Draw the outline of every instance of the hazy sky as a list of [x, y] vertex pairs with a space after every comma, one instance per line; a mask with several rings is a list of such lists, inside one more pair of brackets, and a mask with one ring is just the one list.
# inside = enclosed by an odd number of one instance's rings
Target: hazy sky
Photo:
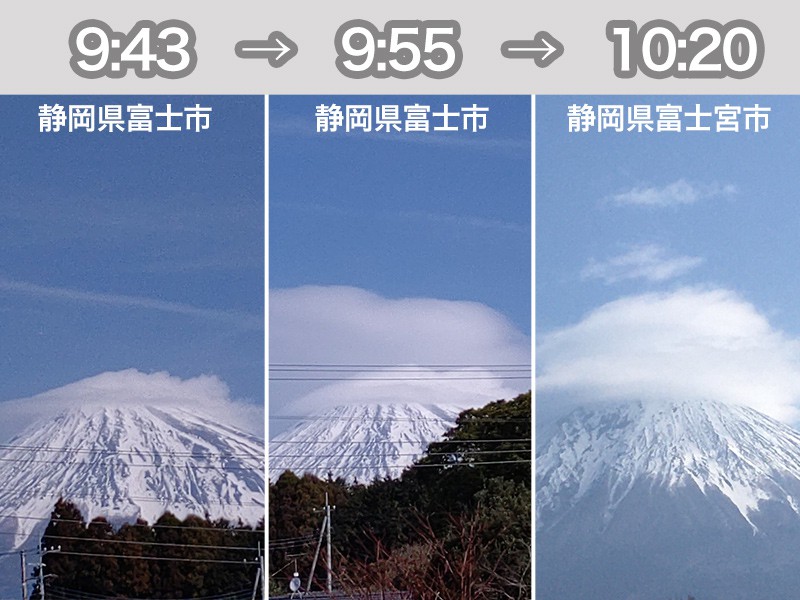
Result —
[[[219, 377], [233, 398], [263, 404], [263, 302], [264, 268], [263, 105], [262, 97], [25, 97], [4, 97], [0, 102], [0, 240], [0, 400], [24, 398], [108, 371], [136, 369], [144, 373], [166, 372], [184, 381], [204, 375]], [[174, 111], [196, 103], [213, 108], [210, 130], [199, 133], [39, 133], [38, 106], [53, 104], [151, 104], [160, 112], [171, 102]]]
[[[530, 99], [526, 97], [319, 96], [270, 98], [270, 359], [271, 363], [420, 364], [493, 364], [530, 363]], [[270, 389], [270, 413], [296, 413], [347, 401], [389, 400], [454, 401], [459, 398], [483, 402], [530, 388], [530, 381], [475, 380], [465, 394], [464, 383], [410, 383], [274, 382]], [[315, 106], [322, 104], [424, 104], [439, 112], [446, 102], [451, 110], [474, 104], [490, 107], [486, 131], [395, 135], [354, 133], [316, 134]]]
[[[800, 204], [794, 183], [800, 158], [800, 102], [794, 97], [542, 97], [537, 100], [537, 387], [543, 407], [547, 401], [648, 398], [709, 398], [747, 404], [795, 424], [800, 414], [800, 310], [798, 281]], [[698, 102], [706, 112], [719, 105], [751, 106], [757, 103], [771, 108], [769, 129], [758, 133], [567, 133], [567, 109], [570, 104], [664, 104], [668, 102], [693, 110]]]

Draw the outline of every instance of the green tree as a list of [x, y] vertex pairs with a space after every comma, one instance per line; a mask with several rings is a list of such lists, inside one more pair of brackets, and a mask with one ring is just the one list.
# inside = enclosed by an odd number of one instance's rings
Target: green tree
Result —
[[[463, 411], [441, 442], [431, 443], [425, 456], [396, 479], [384, 479], [365, 484], [348, 485], [330, 477], [325, 481], [307, 474], [301, 477], [287, 471], [269, 489], [270, 573], [287, 572], [286, 582], [295, 558], [305, 584], [319, 537], [322, 514], [313, 510], [322, 507], [326, 491], [337, 508], [333, 515], [334, 571], [338, 582], [356, 592], [396, 589], [412, 591], [416, 599], [467, 600], [523, 599], [531, 597], [531, 392], [506, 400], [498, 400], [480, 408]], [[270, 584], [285, 592], [285, 582], [277, 580]], [[326, 574], [320, 565], [314, 576], [320, 579]]]

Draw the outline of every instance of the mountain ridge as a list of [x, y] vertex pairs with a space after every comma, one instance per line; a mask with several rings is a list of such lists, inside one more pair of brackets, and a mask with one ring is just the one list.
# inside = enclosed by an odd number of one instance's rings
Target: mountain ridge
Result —
[[7, 551], [18, 548], [41, 528], [41, 519], [46, 523], [55, 502], [61, 497], [75, 503], [87, 520], [102, 515], [115, 524], [143, 519], [151, 523], [168, 510], [180, 518], [193, 514], [238, 519], [254, 525], [265, 515], [264, 443], [256, 437], [220, 423], [218, 419], [182, 408], [141, 404], [122, 407], [80, 407], [61, 411], [52, 418], [38, 421], [0, 447], [0, 528], [5, 535], [0, 540], [0, 548]]
[[792, 597], [800, 583], [800, 559], [795, 551], [800, 541], [800, 433], [750, 408], [713, 402], [676, 401], [672, 402], [632, 402], [579, 408], [557, 422], [537, 443], [536, 483], [537, 591], [543, 597], [591, 597], [599, 599], [667, 598], [690, 593], [699, 599], [712, 598]]
[[287, 469], [299, 475], [310, 473], [323, 478], [329, 474], [350, 481], [369, 482], [376, 478], [398, 477], [404, 468], [423, 455], [429, 443], [440, 440], [443, 434], [454, 425], [459, 413], [469, 407], [447, 404], [407, 403], [371, 403], [335, 406], [322, 413], [298, 418], [302, 420], [291, 429], [270, 440], [269, 451], [270, 480], [274, 481]]

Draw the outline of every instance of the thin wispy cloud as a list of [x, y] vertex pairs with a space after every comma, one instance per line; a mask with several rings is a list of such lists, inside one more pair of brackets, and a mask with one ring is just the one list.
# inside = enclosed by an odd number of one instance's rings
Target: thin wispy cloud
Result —
[[659, 208], [674, 207], [693, 204], [702, 200], [732, 196], [737, 192], [736, 187], [730, 184], [711, 183], [707, 184], [698, 184], [689, 182], [684, 179], [680, 179], [662, 187], [652, 186], [641, 186], [613, 195], [607, 199], [608, 203], [617, 206], [637, 206]]
[[391, 132], [377, 131], [365, 132], [361, 131], [347, 132], [343, 126], [335, 133], [316, 131], [316, 119], [312, 113], [308, 118], [296, 117], [283, 117], [270, 124], [270, 134], [296, 137], [300, 135], [315, 139], [335, 136], [352, 143], [374, 143], [396, 143], [451, 147], [488, 151], [517, 153], [530, 151], [529, 139], [523, 138], [491, 137], [491, 121], [485, 130], [448, 132], [434, 131], [432, 123], [430, 132]]
[[271, 209], [286, 209], [301, 212], [344, 217], [355, 217], [367, 219], [374, 224], [378, 218], [406, 221], [422, 222], [445, 225], [458, 229], [463, 229], [530, 234], [530, 223], [520, 223], [465, 214], [452, 214], [427, 211], [383, 211], [368, 213], [363, 210], [352, 210], [334, 205], [315, 202], [275, 202], [270, 205]]
[[251, 269], [263, 270], [263, 262], [258, 256], [250, 256], [188, 259], [167, 259], [155, 260], [140, 267], [129, 270], [146, 273], [175, 273], [198, 272], [230, 272]]
[[228, 324], [242, 329], [251, 330], [263, 328], [263, 322], [261, 317], [243, 312], [203, 308], [184, 303], [163, 300], [149, 297], [97, 292], [43, 285], [0, 277], [0, 291], [21, 294], [36, 298], [68, 302], [109, 306], [126, 309], [140, 309], [181, 315], [197, 319], [216, 321]]
[[621, 281], [641, 279], [653, 283], [664, 282], [681, 276], [702, 264], [703, 259], [699, 257], [683, 256], [670, 256], [665, 248], [656, 244], [644, 244], [631, 247], [628, 252], [601, 261], [591, 258], [581, 272], [581, 278], [585, 280], [600, 280], [607, 284], [613, 284]]
[[466, 227], [474, 229], [493, 231], [501, 231], [517, 233], [530, 233], [530, 228], [529, 224], [521, 223], [517, 223], [506, 221], [466, 215], [458, 215], [420, 211], [406, 211], [395, 214], [399, 217], [410, 220], [416, 220], [437, 223], [459, 227]]

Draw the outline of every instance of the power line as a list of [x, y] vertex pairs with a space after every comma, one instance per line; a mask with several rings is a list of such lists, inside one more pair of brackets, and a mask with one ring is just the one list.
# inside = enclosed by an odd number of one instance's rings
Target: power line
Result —
[[[150, 524], [126, 523], [122, 526], [131, 527], [136, 526], [140, 527], [159, 528], [172, 528], [184, 530], [189, 530], [216, 531], [226, 533], [264, 533], [266, 530], [258, 529], [252, 529], [245, 527], [224, 528], [214, 527], [173, 526]], [[88, 528], [94, 521], [85, 521], [64, 519], [52, 519], [49, 517], [41, 517], [17, 515], [0, 515], [0, 518], [12, 518], [38, 521], [42, 523], [48, 522], [69, 523], [82, 523]], [[0, 531], [0, 535], [11, 536], [28, 537], [35, 532], [32, 530], [22, 532]], [[46, 537], [62, 537], [49, 535]], [[131, 542], [134, 543], [146, 543], [144, 542]], [[87, 538], [75, 538], [83, 540]]]
[[[232, 501], [224, 502], [226, 501], [208, 499], [196, 502], [201, 505], [207, 504], [233, 507], [240, 506], [265, 506], [265, 502], [253, 501]], [[132, 500], [136, 502], [163, 503], [171, 501], [170, 499], [142, 497], [138, 496], [126, 496], [120, 500]], [[70, 495], [69, 499], [73, 500], [82, 499], [94, 499], [90, 496], [78, 496]]]
[[[418, 464], [416, 463], [403, 466], [398, 464], [398, 468], [409, 468], [413, 469], [420, 468], [437, 468], [441, 469], [459, 466], [466, 466], [470, 467], [487, 466], [514, 464], [527, 464], [533, 461], [530, 459], [517, 459], [505, 461], [494, 461], [454, 462], [427, 464]], [[298, 464], [297, 468], [302, 469], [306, 472], [321, 471], [331, 471], [333, 467], [330, 465], [311, 465], [307, 467]], [[286, 469], [291, 470], [291, 468]]]
[[278, 544], [269, 543], [269, 549], [273, 551], [280, 550], [293, 550], [308, 546], [314, 544], [313, 538], [308, 540], [294, 542]]
[[86, 538], [74, 536], [47, 535], [43, 536], [48, 540], [66, 540], [88, 542], [126, 544], [130, 545], [151, 546], [170, 547], [190, 549], [204, 549], [245, 551], [258, 552], [258, 547], [228, 546], [209, 545], [199, 544], [183, 544], [163, 542], [138, 541], [134, 540], [123, 540], [96, 538]]
[[[125, 524], [129, 527], [146, 527], [156, 529], [171, 529], [186, 530], [215, 531], [225, 533], [239, 532], [246, 533], [254, 532], [257, 533], [265, 533], [264, 529], [253, 529], [245, 527], [229, 527], [225, 528], [219, 527], [189, 526], [175, 525], [165, 525], [156, 523], [151, 524], [141, 523], [131, 523]], [[56, 517], [49, 520], [55, 523], [84, 523], [88, 526], [91, 522], [87, 523], [79, 519], [65, 519]]]
[[516, 460], [500, 461], [486, 461], [464, 462], [445, 463], [427, 464], [416, 464], [408, 465], [408, 468], [443, 468], [455, 466], [468, 466], [473, 467], [478, 466], [493, 465], [516, 464], [524, 464], [531, 463], [532, 459], [514, 459]]
[[532, 370], [530, 365], [501, 365], [493, 366], [455, 365], [424, 366], [416, 365], [370, 366], [346, 365], [299, 365], [277, 366], [270, 366], [270, 371], [289, 372], [305, 372], [309, 371], [324, 372], [362, 372], [366, 370], [377, 370], [381, 372], [397, 372], [401, 373], [416, 372], [422, 372], [429, 373], [434, 370], [444, 372], [450, 371], [465, 372], [478, 370], [485, 371], [490, 369], [494, 372], [502, 371], [519, 372]]
[[[270, 421], [275, 420], [292, 420], [315, 421], [362, 421], [365, 417], [356, 415], [328, 415], [277, 415], [269, 417]], [[493, 423], [497, 422], [520, 423], [531, 423], [530, 418], [517, 418], [487, 417], [467, 415], [461, 418], [461, 423], [464, 424], [473, 422], [478, 423]], [[381, 416], [380, 422], [408, 422], [425, 421], [442, 422], [447, 420], [441, 417], [403, 417]]]
[[[47, 590], [48, 596], [61, 600], [112, 600], [117, 597], [110, 597], [108, 596], [64, 588], [54, 585], [48, 585]], [[245, 589], [232, 592], [229, 592], [218, 595], [198, 597], [194, 600], [249, 600], [252, 596], [252, 589]], [[181, 599], [169, 599], [172, 600], [183, 600]]]
[[362, 453], [354, 454], [340, 454], [342, 453], [324, 455], [316, 454], [311, 457], [307, 454], [270, 454], [270, 463], [273, 459], [280, 458], [311, 458], [315, 459], [324, 458], [356, 458], [360, 457], [375, 458], [423, 457], [424, 456], [468, 456], [490, 454], [501, 454], [518, 453], [527, 451], [530, 452], [530, 448], [522, 448], [520, 449], [486, 450], [471, 450], [447, 452], [426, 453], [422, 451], [416, 453], [380, 454], [372, 453], [366, 454]]
[[443, 363], [414, 364], [362, 363], [270, 363], [269, 368], [273, 370], [284, 368], [306, 368], [310, 369], [325, 368], [348, 368], [371, 369], [418, 369], [422, 368], [437, 369], [462, 369], [471, 368], [478, 369], [513, 368], [526, 368], [530, 369], [532, 365], [529, 363], [451, 363], [447, 364]]
[[[225, 501], [208, 499], [201, 501], [196, 501], [196, 504], [201, 507], [207, 504], [217, 506], [222, 506], [235, 508], [242, 506], [248, 506], [265, 507], [265, 501]], [[168, 504], [177, 499], [171, 498], [152, 498], [136, 496], [127, 496], [113, 500], [117, 503], [123, 503], [130, 500], [135, 504], [140, 502], [162, 504]], [[47, 494], [50, 497], [56, 499], [60, 497], [64, 497], [69, 500], [94, 500], [93, 496], [80, 496], [68, 494], [64, 494], [63, 491], [54, 491]], [[44, 498], [45, 494], [40, 494], [39, 498]], [[0, 535], [6, 535], [5, 532], [0, 531]]]
[[269, 548], [274, 549], [287, 549], [300, 546], [304, 546], [313, 543], [314, 541], [311, 537], [306, 539], [299, 540], [288, 542], [269, 542]]
[[269, 543], [270, 547], [274, 543], [276, 544], [284, 542], [294, 542], [307, 540], [314, 539], [314, 535], [308, 534], [310, 535], [302, 535], [297, 537], [289, 538], [280, 538], [276, 539], [270, 538]]
[[[12, 458], [0, 457], [0, 462], [34, 464], [82, 465], [93, 467], [104, 466], [113, 467], [118, 466], [112, 462], [104, 462], [108, 457], [104, 457], [95, 461], [88, 461], [79, 459], [67, 458], [36, 459], [28, 458]], [[223, 465], [201, 465], [190, 463], [181, 464], [168, 462], [160, 463], [131, 463], [125, 462], [126, 467], [149, 467], [154, 468], [159, 467], [172, 467], [180, 469], [184, 468], [235, 471], [249, 471], [257, 467], [251, 466]], [[252, 460], [261, 461], [264, 459], [258, 458]], [[257, 468], [264, 464], [259, 462]]]
[[[202, 506], [207, 504], [232, 507], [245, 506], [265, 506], [265, 502], [253, 501], [238, 501], [240, 502], [230, 501], [226, 502], [224, 501], [207, 499], [209, 500], [196, 501], [197, 504]], [[142, 496], [124, 496], [115, 500], [121, 502], [128, 500], [132, 500], [136, 502], [167, 503], [177, 500], [181, 500], [181, 498], [154, 498]], [[64, 496], [67, 500], [94, 500], [93, 496], [81, 496], [69, 494], [67, 499], [67, 495], [60, 491], [56, 491], [49, 494], [52, 497]]]
[[198, 458], [206, 458], [210, 457], [221, 458], [252, 458], [254, 454], [245, 452], [207, 452], [203, 453], [193, 452], [168, 451], [160, 452], [156, 450], [150, 450], [134, 448], [126, 449], [116, 449], [88, 448], [84, 446], [71, 447], [67, 446], [62, 447], [46, 445], [28, 445], [0, 444], [0, 449], [5, 450], [26, 450], [52, 452], [66, 452], [93, 454], [106, 454], [110, 455], [129, 454], [138, 455], [179, 457]]
[[[266, 531], [262, 529], [253, 529], [245, 527], [229, 527], [225, 528], [219, 527], [188, 526], [176, 525], [166, 525], [155, 523], [151, 524], [141, 523], [130, 523], [126, 526], [133, 527], [147, 527], [155, 529], [169, 529], [188, 530], [215, 531], [223, 533], [239, 532], [246, 533], [252, 532], [261, 533]], [[55, 523], [84, 523], [88, 526], [91, 522], [87, 523], [79, 519], [65, 519], [56, 517], [49, 520]]]
[[269, 382], [276, 381], [389, 381], [393, 382], [402, 381], [473, 381], [496, 380], [531, 380], [531, 376], [514, 376], [510, 375], [504, 376], [501, 375], [497, 376], [453, 377], [444, 377], [440, 376], [430, 377], [269, 377]]
[[248, 562], [245, 560], [240, 561], [217, 559], [205, 559], [177, 557], [163, 557], [138, 555], [113, 554], [97, 553], [77, 552], [61, 550], [57, 553], [61, 555], [108, 558], [117, 558], [139, 560], [170, 561], [181, 562], [194, 562], [242, 565], [257, 565], [257, 562]]
[[270, 549], [275, 550], [296, 548], [314, 543], [314, 535], [308, 535], [303, 537], [291, 538], [286, 538], [274, 540], [271, 537], [268, 545]]
[[[264, 529], [254, 529], [247, 527], [222, 527], [210, 526], [212, 527], [197, 526], [167, 525], [155, 523], [151, 524], [145, 523], [128, 523], [124, 526], [133, 527], [143, 527], [163, 529], [195, 530], [206, 531], [214, 531], [226, 533], [237, 532], [249, 532], [264, 533]], [[92, 524], [81, 519], [70, 519], [58, 517], [45, 517], [28, 515], [0, 514], [0, 518], [10, 518], [28, 520], [43, 521], [48, 520], [54, 523], [80, 523], [86, 525]]]
[[[436, 443], [441, 443], [445, 444], [452, 443], [501, 443], [524, 442], [531, 443], [531, 437], [526, 438], [479, 439], [468, 439], [442, 440], [441, 438], [428, 441], [424, 440], [387, 440], [365, 441], [349, 441], [345, 443], [352, 445], [359, 444], [375, 445], [384, 444], [393, 444], [391, 445], [414, 443], [423, 443], [427, 444]], [[280, 441], [272, 440], [269, 445], [292, 444], [342, 444], [341, 440], [308, 440], [304, 441], [296, 440], [290, 440]]]

